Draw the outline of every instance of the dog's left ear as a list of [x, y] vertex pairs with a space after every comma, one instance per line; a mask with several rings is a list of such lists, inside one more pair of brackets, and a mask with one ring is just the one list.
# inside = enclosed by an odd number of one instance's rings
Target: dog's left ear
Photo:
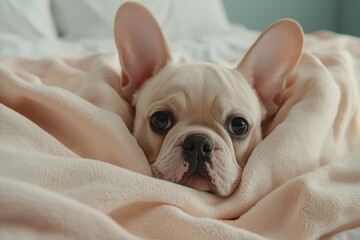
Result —
[[269, 116], [275, 113], [278, 107], [274, 102], [276, 95], [282, 91], [285, 85], [287, 79], [297, 64], [302, 54], [303, 42], [303, 31], [298, 23], [289, 19], [283, 19], [274, 23], [263, 32], [246, 54], [243, 59], [239, 64], [237, 68], [250, 82], [256, 90], [267, 111], [267, 115]]
[[134, 94], [142, 85], [146, 80], [152, 77], [165, 66], [170, 59], [171, 59], [170, 52], [163, 34], [157, 22], [150, 12], [143, 6], [134, 2], [127, 2], [120, 6], [115, 18], [114, 31], [116, 45], [119, 53], [119, 57], [122, 69], [120, 87], [125, 99], [131, 102]]

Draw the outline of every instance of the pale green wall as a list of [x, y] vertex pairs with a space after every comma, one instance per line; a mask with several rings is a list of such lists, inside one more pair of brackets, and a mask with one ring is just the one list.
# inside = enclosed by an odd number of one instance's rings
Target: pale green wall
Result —
[[353, 35], [360, 36], [360, 0], [338, 0], [341, 2], [340, 9], [340, 15], [339, 28], [340, 32], [341, 32]]
[[305, 32], [311, 32], [319, 30], [327, 30], [360, 36], [360, 0], [223, 0], [230, 20], [233, 22], [240, 23], [252, 29], [263, 30], [273, 22], [281, 18], [289, 17], [298, 21], [303, 27]]

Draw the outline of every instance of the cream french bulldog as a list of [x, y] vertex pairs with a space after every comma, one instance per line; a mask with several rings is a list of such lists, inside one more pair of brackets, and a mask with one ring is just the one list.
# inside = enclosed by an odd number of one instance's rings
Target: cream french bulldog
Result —
[[231, 195], [239, 184], [245, 164], [254, 148], [262, 139], [262, 122], [276, 113], [278, 107], [275, 102], [279, 97], [287, 79], [299, 61], [303, 45], [303, 32], [297, 23], [288, 19], [281, 20], [273, 24], [260, 36], [235, 69], [228, 69], [219, 65], [208, 63], [197, 63], [175, 62], [172, 58], [165, 38], [156, 20], [146, 8], [134, 2], [129, 2], [122, 5], [117, 12], [114, 29], [116, 42], [122, 69], [120, 88], [123, 95], [135, 108], [133, 133], [146, 155], [155, 177], [225, 197]]

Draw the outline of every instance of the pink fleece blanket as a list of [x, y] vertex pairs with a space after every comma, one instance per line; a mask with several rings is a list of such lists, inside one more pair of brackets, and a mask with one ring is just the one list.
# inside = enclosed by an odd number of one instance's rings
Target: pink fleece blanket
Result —
[[266, 130], [266, 137], [255, 149], [244, 170], [241, 183], [233, 195], [228, 198], [223, 198], [151, 177], [151, 172], [145, 156], [128, 130], [131, 125], [131, 109], [119, 95], [118, 88], [120, 69], [116, 54], [62, 57], [31, 61], [0, 56], [0, 239], [129, 239], [133, 238], [166, 239], [328, 239], [343, 231], [360, 227], [360, 123], [359, 100], [360, 62], [360, 39], [323, 33], [306, 37], [305, 54], [288, 82], [280, 103], [280, 110]]

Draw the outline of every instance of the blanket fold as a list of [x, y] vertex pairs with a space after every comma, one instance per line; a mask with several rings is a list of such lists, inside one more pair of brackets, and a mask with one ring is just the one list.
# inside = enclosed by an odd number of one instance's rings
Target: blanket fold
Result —
[[120, 68], [116, 53], [79, 56], [54, 57], [35, 61], [3, 56], [0, 59], [0, 239], [48, 238], [63, 239], [258, 239], [329, 239], [344, 231], [360, 228], [360, 124], [359, 101], [360, 65], [360, 39], [328, 33], [320, 33], [306, 36], [305, 52], [299, 64], [287, 83], [285, 90], [277, 100], [280, 108], [277, 114], [264, 125], [264, 140], [255, 148], [244, 169], [240, 185], [230, 197], [224, 198], [161, 180], [153, 178], [145, 156], [128, 129], [132, 127], [132, 109], [122, 97], [118, 90]]

